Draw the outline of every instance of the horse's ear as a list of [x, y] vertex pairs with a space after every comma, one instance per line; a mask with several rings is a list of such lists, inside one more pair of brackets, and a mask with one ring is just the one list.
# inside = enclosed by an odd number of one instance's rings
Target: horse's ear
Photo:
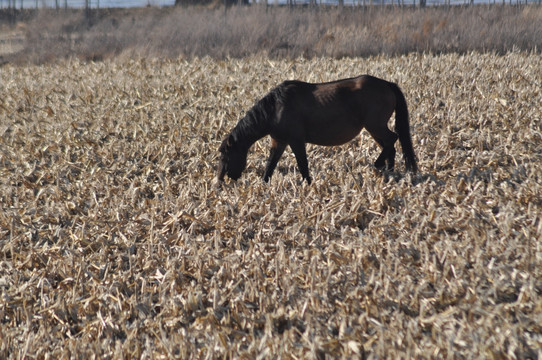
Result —
[[226, 163], [225, 165], [222, 161], [219, 163], [218, 176], [218, 180], [220, 181], [224, 181], [224, 179], [226, 172]]
[[220, 152], [224, 153], [234, 148], [235, 143], [235, 139], [234, 135], [230, 133], [223, 141], [219, 149]]
[[222, 142], [219, 148], [219, 152], [224, 153], [226, 152], [226, 150], [229, 146], [229, 140], [231, 135], [228, 135]]

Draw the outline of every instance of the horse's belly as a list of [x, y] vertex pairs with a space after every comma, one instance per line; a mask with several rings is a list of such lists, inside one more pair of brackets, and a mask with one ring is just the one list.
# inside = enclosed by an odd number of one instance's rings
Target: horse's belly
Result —
[[360, 132], [362, 128], [361, 126], [356, 126], [341, 124], [329, 124], [332, 126], [325, 126], [318, 129], [307, 129], [306, 136], [306, 142], [312, 143], [317, 145], [330, 146], [345, 144], [355, 138]]

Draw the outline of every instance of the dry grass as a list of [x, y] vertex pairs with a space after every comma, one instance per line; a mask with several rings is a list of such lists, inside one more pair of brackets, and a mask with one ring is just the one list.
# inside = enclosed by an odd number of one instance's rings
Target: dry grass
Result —
[[285, 8], [246, 7], [230, 9], [225, 16], [224, 9], [176, 8], [116, 9], [93, 11], [88, 19], [84, 11], [45, 11], [21, 13], [18, 26], [20, 37], [17, 42], [11, 42], [8, 54], [3, 54], [0, 45], [0, 61], [4, 57], [4, 62], [41, 64], [72, 57], [88, 60], [110, 59], [118, 56], [131, 57], [164, 57], [175, 59], [181, 55], [188, 58], [209, 56], [221, 59], [259, 54], [276, 59], [306, 57], [351, 57], [407, 54], [412, 52], [455, 53], [468, 53], [472, 51], [506, 53], [512, 50], [541, 52], [542, 43], [542, 6], [532, 5], [522, 7], [504, 6], [432, 7], [424, 9], [385, 7], [348, 8], [343, 11], [331, 8], [316, 10], [298, 9], [292, 12]]
[[[536, 358], [542, 355], [542, 125], [542, 64], [539, 55], [516, 53], [505, 55], [416, 55], [362, 59], [271, 61], [258, 57], [241, 60], [119, 60], [85, 64], [74, 60], [48, 66], [2, 67], [0, 79], [0, 358], [272, 358], [515, 358]], [[314, 181], [311, 187], [302, 182], [291, 153], [283, 158], [269, 185], [260, 181], [269, 140], [258, 142], [249, 156], [248, 169], [237, 183], [227, 181], [220, 190], [213, 186], [219, 141], [253, 102], [286, 77], [318, 82], [361, 73], [369, 73], [400, 83], [411, 109], [413, 138], [422, 174], [382, 177], [371, 166], [379, 151], [366, 134], [340, 148], [309, 147], [309, 160]]]

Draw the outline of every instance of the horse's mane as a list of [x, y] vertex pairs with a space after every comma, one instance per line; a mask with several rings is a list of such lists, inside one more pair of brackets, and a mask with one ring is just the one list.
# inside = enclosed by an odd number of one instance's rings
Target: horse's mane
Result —
[[238, 123], [231, 133], [233, 137], [238, 144], [246, 145], [247, 149], [257, 140], [269, 133], [270, 124], [275, 120], [277, 113], [277, 107], [284, 103], [286, 86], [284, 82], [273, 89], [253, 106]]

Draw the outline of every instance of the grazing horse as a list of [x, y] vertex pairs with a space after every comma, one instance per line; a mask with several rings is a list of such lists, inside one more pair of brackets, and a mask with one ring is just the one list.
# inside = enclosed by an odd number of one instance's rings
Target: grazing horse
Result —
[[[232, 179], [237, 180], [246, 166], [247, 153], [252, 144], [266, 135], [271, 135], [272, 143], [263, 178], [267, 183], [287, 145], [291, 148], [295, 155], [302, 178], [311, 183], [306, 152], [306, 143], [328, 146], [341, 145], [353, 139], [365, 127], [383, 150], [374, 164], [376, 168], [394, 170], [395, 152], [394, 142], [399, 139], [404, 155], [406, 169], [415, 173], [417, 169], [416, 161], [410, 134], [407, 104], [403, 94], [396, 84], [367, 75], [319, 84], [296, 81], [285, 81], [272, 90], [252, 107], [223, 141], [219, 149], [221, 154], [218, 170], [218, 179], [222, 182], [226, 174]], [[396, 115], [395, 133], [388, 129], [387, 123], [394, 111]]]

